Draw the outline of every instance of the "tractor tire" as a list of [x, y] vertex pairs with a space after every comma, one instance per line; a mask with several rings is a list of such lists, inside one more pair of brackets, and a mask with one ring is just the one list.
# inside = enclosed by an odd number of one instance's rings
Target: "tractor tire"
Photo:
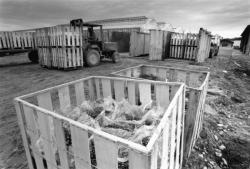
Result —
[[118, 52], [114, 52], [111, 57], [112, 62], [115, 63], [119, 62], [120, 59], [119, 54]]
[[28, 53], [28, 57], [31, 62], [34, 63], [38, 63], [39, 62], [38, 51], [36, 50], [32, 50], [32, 51]]
[[98, 51], [94, 49], [90, 49], [89, 51], [88, 49], [85, 59], [85, 61], [87, 65], [88, 66], [92, 67], [93, 66], [99, 65], [100, 61], [100, 55]]

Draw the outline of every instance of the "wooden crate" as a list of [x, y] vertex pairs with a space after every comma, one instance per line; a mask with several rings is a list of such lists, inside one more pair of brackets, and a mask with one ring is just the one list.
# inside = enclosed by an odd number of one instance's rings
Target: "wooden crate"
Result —
[[[66, 169], [72, 168], [79, 169], [89, 169], [93, 168], [104, 169], [118, 169], [118, 152], [120, 148], [124, 148], [128, 150], [128, 159], [127, 163], [130, 169], [151, 169], [162, 168], [166, 169], [181, 168], [183, 151], [183, 130], [184, 112], [185, 100], [184, 102], [185, 86], [181, 83], [172, 83], [158, 82], [143, 80], [136, 80], [124, 78], [96, 77], [90, 77], [67, 83], [40, 91], [23, 96], [15, 98], [15, 106], [20, 127], [29, 167], [31, 169], [45, 169], [45, 165], [49, 169], [61, 168]], [[151, 137], [147, 146], [144, 146], [90, 127], [65, 117], [53, 111], [59, 107], [63, 109], [69, 105], [73, 106], [80, 105], [83, 100], [94, 100], [100, 98], [112, 96], [115, 100], [119, 101], [123, 98], [128, 98], [128, 101], [133, 104], [138, 104], [138, 99], [143, 104], [147, 103], [153, 96], [160, 105], [165, 108], [165, 113], [155, 131]], [[68, 149], [65, 143], [63, 123], [67, 123], [70, 127], [70, 133], [72, 141], [72, 149]], [[95, 157], [97, 166], [93, 166], [90, 157], [90, 138], [93, 138], [95, 152]], [[44, 154], [39, 153], [36, 144], [38, 137], [43, 138], [44, 148]], [[68, 155], [74, 159], [74, 166], [69, 166]], [[152, 94], [152, 86], [155, 92]], [[54, 152], [57, 152], [57, 157]]]
[[50, 45], [48, 33], [48, 29], [50, 28], [39, 28], [41, 29], [36, 29], [35, 36], [35, 46], [43, 48], [51, 46]]
[[136, 79], [147, 79], [151, 78], [151, 80], [173, 82], [183, 82], [187, 85], [186, 96], [187, 104], [186, 110], [184, 140], [184, 144], [185, 146], [184, 151], [184, 155], [185, 159], [187, 159], [193, 147], [201, 129], [204, 109], [204, 106], [207, 90], [209, 78], [210, 73], [206, 71], [201, 71], [186, 69], [181, 69], [170, 67], [157, 66], [149, 65], [141, 65], [132, 67], [125, 69], [112, 73], [112, 75], [122, 77], [126, 77]]
[[0, 32], [0, 49], [11, 49], [13, 45], [12, 36], [11, 32]]
[[78, 47], [82, 46], [82, 34], [79, 27], [73, 27], [69, 25], [56, 25], [58, 26], [49, 27], [45, 28], [37, 29], [35, 35], [36, 33], [36, 46], [41, 47]]
[[74, 68], [83, 67], [83, 49], [79, 47], [74, 47], [68, 48], [62, 47], [64, 48], [58, 48], [48, 47], [46, 48], [38, 48], [38, 52], [39, 60], [40, 65], [47, 67], [57, 68], [62, 69], [60, 68], [65, 69]]
[[150, 33], [150, 44], [149, 49], [150, 53], [149, 56], [149, 60], [162, 60], [168, 58], [180, 59], [185, 60], [189, 60], [199, 62], [204, 62], [207, 57], [208, 59], [209, 55], [211, 39], [211, 33], [206, 30], [202, 28], [201, 27], [198, 34], [188, 33], [179, 33], [166, 31], [156, 30], [151, 30]]

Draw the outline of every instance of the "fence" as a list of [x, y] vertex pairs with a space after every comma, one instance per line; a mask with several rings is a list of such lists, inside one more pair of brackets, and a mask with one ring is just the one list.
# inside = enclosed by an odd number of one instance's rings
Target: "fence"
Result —
[[[83, 168], [112, 169], [123, 168], [118, 164], [122, 163], [119, 159], [118, 153], [122, 147], [128, 150], [128, 161], [125, 162], [130, 169], [155, 169], [159, 167], [166, 169], [180, 168], [182, 163], [183, 147], [183, 132], [184, 110], [185, 104], [184, 99], [185, 89], [184, 84], [178, 83], [170, 83], [118, 78], [98, 77], [89, 77], [40, 91], [16, 98], [15, 99], [15, 106], [21, 131], [29, 167], [31, 169], [51, 169], [60, 168], [67, 169], [72, 168], [79, 169]], [[59, 107], [63, 109], [68, 105], [74, 106], [80, 105], [83, 100], [94, 100], [100, 98], [111, 96], [118, 101], [126, 97], [131, 104], [138, 104], [138, 100], [143, 104], [151, 100], [153, 94], [157, 102], [165, 108], [165, 112], [159, 124], [156, 128], [147, 145], [148, 146], [144, 146], [93, 128], [65, 117], [53, 111]], [[70, 128], [69, 132], [71, 137], [71, 142], [67, 145], [64, 134], [65, 130], [62, 124], [67, 124]], [[38, 138], [43, 138], [44, 155], [39, 151], [36, 145]], [[94, 146], [94, 150], [90, 148], [90, 144]], [[154, 88], [154, 93], [152, 93], [152, 88]]]
[[149, 49], [150, 35], [149, 33], [135, 32], [131, 32], [130, 41], [130, 56], [137, 56], [149, 54]]
[[202, 121], [204, 108], [204, 104], [206, 96], [208, 84], [209, 76], [209, 72], [202, 71], [198, 71], [187, 69], [181, 69], [168, 67], [144, 65], [137, 66], [121, 70], [117, 72], [112, 73], [113, 75], [123, 77], [127, 77], [137, 79], [146, 79], [162, 81], [173, 82], [184, 82], [188, 86], [186, 93], [187, 106], [185, 116], [185, 120], [184, 143], [185, 146], [184, 151], [184, 155], [185, 159], [187, 159], [195, 143], [195, 142], [199, 135], [200, 130], [202, 125]]
[[83, 38], [81, 31], [79, 27], [72, 27], [68, 25], [60, 25], [52, 27], [39, 29], [38, 29], [35, 34], [36, 44], [38, 49], [39, 61], [40, 65], [47, 67], [60, 68], [66, 69], [69, 68], [73, 68], [82, 67], [83, 65], [83, 52], [82, 45], [83, 47], [83, 42], [82, 38]]
[[15, 32], [16, 31], [12, 32], [0, 32], [0, 49], [20, 49], [35, 48], [34, 39], [34, 32], [29, 32], [21, 31]]
[[180, 33], [170, 32], [158, 30], [151, 30], [150, 33], [150, 51], [149, 60], [163, 60], [168, 58], [181, 59], [190, 60], [198, 62], [204, 62], [205, 59], [209, 57], [210, 46], [211, 38], [211, 33], [201, 28], [199, 31], [199, 34], [184, 33]]
[[179, 33], [172, 33], [170, 47], [170, 58], [183, 59], [191, 60], [195, 60], [197, 53], [198, 36], [197, 34], [193, 34], [187, 33], [189, 34]]

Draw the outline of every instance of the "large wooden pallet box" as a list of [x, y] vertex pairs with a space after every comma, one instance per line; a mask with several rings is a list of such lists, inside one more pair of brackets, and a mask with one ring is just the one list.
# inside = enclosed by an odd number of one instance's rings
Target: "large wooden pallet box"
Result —
[[[159, 168], [166, 169], [173, 169], [181, 168], [183, 152], [183, 129], [185, 100], [184, 102], [185, 86], [183, 83], [170, 83], [143, 80], [139, 80], [124, 78], [100, 77], [90, 77], [78, 80], [15, 98], [14, 102], [20, 127], [29, 167], [31, 169], [57, 169], [55, 168], [66, 169], [72, 168], [79, 169], [89, 169], [93, 168], [102, 169], [113, 169], [122, 168], [118, 164], [118, 152], [121, 147], [128, 149], [128, 159], [127, 164], [129, 169], [155, 169]], [[70, 119], [53, 111], [59, 107], [64, 108], [68, 105], [75, 106], [79, 105], [84, 100], [94, 100], [99, 98], [103, 98], [111, 96], [118, 101], [126, 97], [131, 104], [145, 104], [153, 98], [162, 106], [165, 108], [165, 113], [146, 146], [106, 133]], [[64, 130], [62, 126], [63, 123], [67, 123], [70, 127], [72, 146], [71, 152], [65, 145]], [[90, 137], [94, 140], [94, 150], [96, 161], [96, 166], [91, 162], [89, 141]], [[34, 144], [38, 138], [42, 137], [44, 141], [44, 154], [41, 154]], [[68, 155], [74, 158], [74, 166], [69, 167]], [[58, 154], [56, 158], [53, 150], [57, 150]]]
[[45, 67], [52, 68], [65, 69], [72, 68], [76, 68], [83, 67], [84, 62], [83, 59], [83, 49], [78, 47], [66, 48], [65, 47], [61, 48], [48, 48], [44, 47], [46, 48], [38, 48], [39, 61], [40, 65]]
[[59, 25], [57, 26], [49, 27], [45, 28], [37, 29], [35, 34], [36, 40], [36, 45], [38, 48], [39, 61], [40, 65], [45, 67], [52, 68], [66, 69], [73, 68], [83, 67], [83, 63], [82, 32], [81, 32], [79, 27], [73, 27], [69, 25]]
[[34, 48], [34, 32], [20, 31], [18, 32], [0, 32], [0, 49], [23, 49]]
[[134, 79], [148, 79], [160, 81], [175, 82], [182, 82], [187, 85], [186, 96], [186, 102], [187, 100], [186, 107], [185, 120], [184, 145], [185, 145], [184, 152], [184, 158], [187, 159], [193, 147], [201, 129], [203, 116], [204, 107], [210, 73], [206, 71], [202, 71], [186, 69], [180, 69], [172, 67], [157, 66], [149, 65], [140, 65], [138, 66], [132, 67], [125, 69], [112, 73], [113, 75], [121, 77], [126, 77]]

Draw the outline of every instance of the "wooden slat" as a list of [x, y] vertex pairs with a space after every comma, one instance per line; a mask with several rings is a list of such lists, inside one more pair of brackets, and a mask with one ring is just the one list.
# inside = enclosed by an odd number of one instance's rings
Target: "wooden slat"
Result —
[[95, 98], [94, 85], [94, 79], [90, 79], [88, 80], [88, 84], [89, 98], [92, 102], [93, 101], [97, 98]]
[[159, 80], [166, 81], [167, 76], [166, 72], [167, 73], [165, 68], [159, 68], [158, 73], [158, 77], [161, 79]]
[[37, 95], [37, 98], [39, 107], [45, 108], [45, 109], [49, 110], [53, 110], [52, 99], [51, 101], [51, 96], [50, 92], [45, 92], [47, 93], [44, 93]]
[[101, 98], [101, 94], [100, 85], [100, 79], [95, 79], [95, 85], [96, 89], [97, 99]]
[[174, 105], [176, 106], [173, 109], [172, 114], [173, 112], [171, 122], [171, 141], [170, 154], [170, 158], [169, 169], [174, 169], [175, 161], [174, 162], [175, 157], [173, 156], [175, 156], [176, 148], [176, 121], [177, 111], [176, 113], [177, 109], [176, 111], [177, 107], [176, 107], [178, 105]]
[[[118, 167], [118, 163], [117, 159], [118, 155], [118, 147], [117, 143], [111, 141], [97, 135], [95, 135], [94, 138], [95, 149], [97, 164], [97, 168], [100, 169], [117, 169]], [[105, 145], [105, 149], [104, 147]]]
[[120, 101], [125, 98], [125, 97], [124, 90], [125, 92], [124, 88], [124, 84], [125, 86], [124, 81], [116, 80], [114, 80], [114, 85], [115, 97], [116, 101]]
[[183, 112], [182, 105], [182, 101], [183, 99], [181, 94], [178, 98], [177, 105], [177, 133], [176, 150], [175, 165], [175, 169], [179, 169], [181, 165], [180, 162], [181, 157], [179, 156], [183, 153], [180, 152], [182, 151], [181, 148], [182, 148], [181, 145], [181, 141], [182, 125], [183, 127], [182, 122], [182, 116]]
[[72, 148], [74, 156], [75, 163], [76, 169], [91, 169], [90, 151], [89, 146], [88, 132], [73, 125], [70, 125], [71, 134], [72, 142]]
[[25, 131], [24, 124], [24, 122], [22, 112], [23, 110], [21, 108], [21, 104], [16, 101], [13, 103], [15, 103], [15, 107], [17, 115], [18, 122], [20, 129], [23, 142], [23, 144], [25, 151], [29, 169], [34, 169], [32, 162], [31, 153], [29, 147], [27, 135]]
[[58, 91], [60, 105], [60, 109], [63, 110], [64, 110], [68, 107], [71, 106], [70, 101], [69, 87], [67, 86], [61, 88], [59, 88]]
[[133, 150], [134, 149], [130, 149], [129, 152], [129, 169], [149, 169], [150, 167], [149, 160], [149, 156]]
[[112, 97], [111, 88], [111, 83], [109, 79], [101, 79], [102, 83], [102, 87], [103, 93], [104, 98], [111, 97]]
[[151, 156], [151, 165], [150, 169], [157, 169], [158, 167], [158, 161], [159, 147], [158, 142], [156, 142], [153, 148]]
[[54, 148], [54, 144], [52, 139], [51, 127], [49, 123], [49, 119], [47, 115], [39, 111], [37, 113], [38, 117], [38, 121], [39, 127], [41, 134], [41, 135], [44, 140], [43, 145], [44, 145], [43, 147], [45, 155], [45, 159], [49, 162], [47, 162], [48, 169], [56, 169], [57, 167], [55, 156]]
[[62, 121], [56, 118], [53, 118], [53, 120], [55, 135], [56, 145], [58, 148], [59, 155], [61, 166], [64, 169], [69, 169], [69, 165], [68, 161], [66, 145], [64, 131], [62, 124]]
[[127, 82], [128, 90], [128, 99], [130, 104], [136, 104], [135, 89], [135, 83], [133, 82]]
[[33, 156], [35, 160], [37, 169], [44, 169], [43, 161], [42, 157], [40, 157], [37, 153], [38, 151], [36, 147], [36, 143], [39, 138], [39, 133], [37, 123], [34, 116], [34, 111], [33, 109], [29, 107], [24, 105], [23, 108], [26, 121], [26, 126], [28, 130], [27, 132], [30, 137], [31, 142], [31, 146], [35, 149], [33, 155]]
[[198, 86], [199, 84], [199, 76], [201, 76], [197, 73], [190, 73], [190, 80], [188, 86], [196, 88], [200, 86]]
[[163, 130], [163, 134], [162, 139], [163, 139], [162, 144], [162, 159], [160, 169], [168, 169], [169, 167], [170, 158], [169, 154], [171, 146], [170, 142], [171, 137], [170, 132], [171, 134], [170, 128], [170, 124], [172, 124], [172, 123], [171, 119], [168, 119], [165, 125]]
[[151, 100], [151, 84], [145, 83], [139, 83], [139, 92], [141, 105], [145, 105], [149, 103]]
[[182, 82], [185, 83], [186, 81], [186, 72], [184, 71], [177, 71], [177, 80], [178, 82]]
[[156, 94], [156, 99], [157, 103], [159, 103], [161, 107], [167, 108], [167, 106], [168, 106], [170, 102], [169, 99], [170, 99], [169, 92], [169, 86], [165, 85], [156, 84], [155, 86]]

